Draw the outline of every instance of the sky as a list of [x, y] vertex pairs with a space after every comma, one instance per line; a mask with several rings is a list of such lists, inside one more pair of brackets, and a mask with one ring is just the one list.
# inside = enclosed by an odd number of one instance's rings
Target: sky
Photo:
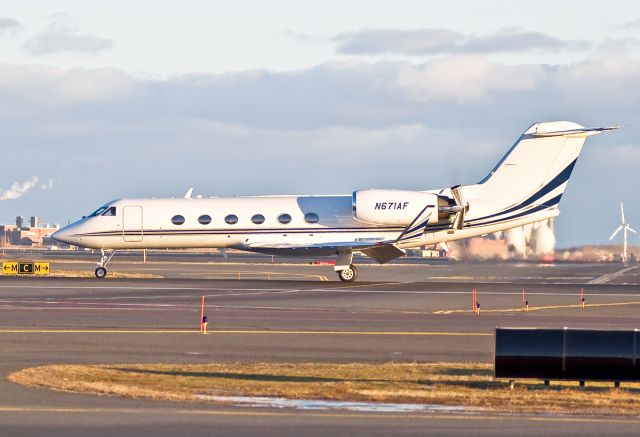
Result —
[[605, 243], [619, 221], [619, 201], [624, 201], [629, 224], [640, 228], [640, 204], [637, 193], [640, 173], [640, 3], [631, 1], [480, 1], [233, 1], [4, 1], [0, 12], [0, 222], [12, 223], [17, 215], [39, 215], [48, 223], [67, 223], [116, 198], [181, 196], [193, 185], [196, 194], [217, 195], [350, 193], [364, 188], [432, 189], [480, 181], [524, 130], [536, 121], [571, 120], [586, 126], [627, 125], [621, 130], [589, 138], [560, 205], [562, 212], [555, 225], [559, 247]]

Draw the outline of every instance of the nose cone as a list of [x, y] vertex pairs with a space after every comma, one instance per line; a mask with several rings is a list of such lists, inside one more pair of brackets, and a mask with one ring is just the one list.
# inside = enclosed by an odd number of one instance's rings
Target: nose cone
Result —
[[77, 245], [77, 241], [78, 239], [76, 231], [76, 225], [77, 224], [73, 223], [62, 228], [57, 231], [51, 235], [51, 238], [66, 244], [73, 245]]

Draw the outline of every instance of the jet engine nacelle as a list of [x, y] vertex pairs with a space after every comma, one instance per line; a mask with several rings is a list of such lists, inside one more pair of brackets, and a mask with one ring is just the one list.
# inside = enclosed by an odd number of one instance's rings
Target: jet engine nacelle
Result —
[[421, 214], [420, 221], [428, 217], [428, 224], [438, 223], [438, 205], [443, 202], [436, 194], [416, 191], [377, 189], [355, 191], [352, 196], [353, 216], [357, 221], [369, 224], [384, 225], [397, 225], [408, 226]]

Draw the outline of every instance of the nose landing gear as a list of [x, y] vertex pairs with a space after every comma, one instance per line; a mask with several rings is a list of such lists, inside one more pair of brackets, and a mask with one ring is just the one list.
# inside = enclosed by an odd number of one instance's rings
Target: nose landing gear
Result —
[[101, 249], [101, 257], [97, 265], [99, 266], [95, 270], [95, 274], [96, 278], [102, 279], [102, 278], [106, 277], [108, 270], [107, 272], [106, 266], [116, 252], [115, 248], [111, 250], [105, 249]]

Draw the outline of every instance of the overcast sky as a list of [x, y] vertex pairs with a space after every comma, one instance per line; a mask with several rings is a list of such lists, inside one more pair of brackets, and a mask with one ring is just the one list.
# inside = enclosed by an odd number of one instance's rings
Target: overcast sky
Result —
[[12, 223], [16, 215], [40, 215], [48, 222], [64, 224], [117, 197], [180, 196], [191, 186], [204, 195], [330, 193], [345, 193], [364, 188], [429, 189], [476, 182], [485, 176], [518, 136], [534, 121], [571, 120], [587, 126], [630, 125], [622, 130], [589, 139], [567, 189], [556, 226], [559, 247], [588, 243], [604, 243], [619, 221], [619, 201], [623, 199], [629, 222], [640, 229], [640, 16], [640, 3], [629, 1], [532, 2], [482, 1], [431, 2], [427, 1], [139, 1], [20, 1], [4, 1], [0, 10], [0, 222]]

